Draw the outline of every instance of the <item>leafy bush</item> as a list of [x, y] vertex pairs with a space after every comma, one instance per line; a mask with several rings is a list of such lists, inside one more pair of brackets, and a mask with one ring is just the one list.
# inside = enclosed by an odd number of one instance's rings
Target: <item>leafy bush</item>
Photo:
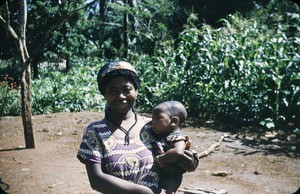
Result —
[[18, 89], [18, 87], [16, 83], [13, 79], [13, 78], [8, 75], [2, 75], [0, 78], [0, 116], [5, 115], [19, 115], [21, 112], [21, 106], [20, 93]]
[[182, 101], [187, 107], [191, 116], [206, 115], [218, 115], [224, 118], [239, 121], [250, 124], [260, 124], [270, 129], [276, 128], [290, 131], [299, 127], [300, 103], [300, 68], [299, 64], [300, 58], [299, 53], [300, 43], [299, 39], [300, 19], [299, 13], [279, 12], [273, 13], [276, 4], [272, 4], [264, 11], [258, 10], [249, 20], [238, 14], [232, 15], [225, 19], [221, 20], [224, 24], [223, 28], [214, 29], [208, 25], [204, 25], [200, 28], [193, 24], [196, 18], [193, 14], [189, 19], [187, 27], [179, 36], [178, 45], [171, 47], [160, 45], [156, 50], [155, 56], [140, 55], [134, 58], [144, 81], [140, 93], [144, 96], [140, 98], [139, 104], [145, 111], [149, 111], [157, 102], [168, 99], [176, 99]]
[[67, 73], [60, 71], [49, 71], [45, 69], [41, 72], [41, 76], [46, 77], [43, 79], [33, 80], [32, 86], [33, 108], [33, 114], [37, 114], [57, 112], [64, 111], [68, 112], [88, 110], [103, 110], [104, 104], [101, 102], [103, 101], [102, 97], [98, 91], [96, 81], [97, 67], [93, 64], [89, 66], [87, 65], [81, 65], [83, 64], [87, 64], [83, 61], [78, 61], [82, 64], [74, 67]]
[[215, 30], [205, 25], [201, 29], [193, 28], [188, 29], [181, 34], [180, 50], [178, 54], [180, 57], [182, 65], [186, 67], [185, 71], [181, 71], [185, 79], [184, 83], [193, 83], [193, 85], [181, 85], [188, 95], [187, 101], [193, 103], [189, 106], [211, 114], [220, 113], [224, 116], [247, 122], [260, 122], [270, 127], [277, 125], [284, 120], [288, 122], [292, 120], [295, 122], [295, 117], [299, 112], [293, 108], [298, 106], [295, 97], [299, 96], [299, 86], [295, 85], [299, 80], [299, 56], [294, 53], [299, 53], [299, 39], [287, 37], [285, 29], [278, 29], [276, 31], [270, 31], [265, 25], [257, 25], [256, 20], [246, 20], [236, 14], [223, 21], [226, 23], [225, 27]]
[[[238, 13], [221, 20], [223, 28], [213, 28], [208, 25], [196, 26], [197, 18], [193, 13], [188, 19], [187, 24], [177, 39], [165, 39], [157, 41], [152, 55], [146, 54], [139, 50], [130, 52], [130, 60], [140, 74], [142, 81], [136, 106], [140, 111], [149, 112], [160, 101], [172, 99], [182, 101], [187, 108], [190, 116], [208, 115], [238, 121], [248, 124], [260, 124], [269, 129], [281, 129], [289, 132], [299, 128], [300, 102], [300, 58], [299, 54], [300, 44], [300, 19], [299, 10], [290, 5], [288, 1], [282, 1], [279, 7], [276, 0], [271, 2], [266, 9], [259, 8], [247, 17]], [[75, 65], [68, 73], [49, 67], [42, 69], [39, 80], [32, 80], [33, 114], [39, 114], [63, 111], [104, 110], [104, 105], [102, 97], [97, 90], [96, 74], [103, 61], [98, 61], [96, 57], [83, 60], [78, 59], [74, 61]], [[15, 115], [20, 113], [19, 94], [14, 90], [8, 90], [6, 83], [0, 85], [2, 108], [1, 113], [5, 115]]]

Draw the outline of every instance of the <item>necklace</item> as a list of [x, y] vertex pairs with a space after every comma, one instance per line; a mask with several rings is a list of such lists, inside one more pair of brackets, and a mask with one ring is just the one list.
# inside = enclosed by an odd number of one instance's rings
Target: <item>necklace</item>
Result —
[[136, 125], [137, 121], [137, 117], [136, 113], [134, 113], [135, 117], [135, 121], [133, 125], [127, 130], [119, 124], [118, 124], [112, 120], [107, 117], [105, 117], [107, 120], [117, 126], [117, 128], [118, 128], [125, 134], [124, 143], [125, 141], [124, 145], [129, 145], [129, 134], [131, 129]]

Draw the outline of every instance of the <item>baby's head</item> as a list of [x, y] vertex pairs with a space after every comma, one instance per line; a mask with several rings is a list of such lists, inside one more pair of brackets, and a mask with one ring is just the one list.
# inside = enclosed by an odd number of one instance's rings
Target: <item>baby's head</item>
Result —
[[160, 103], [153, 109], [152, 116], [152, 122], [153, 130], [158, 134], [162, 134], [169, 133], [177, 129], [181, 129], [180, 128], [183, 122], [184, 123], [187, 117], [187, 111], [183, 104], [177, 101], [165, 101]]

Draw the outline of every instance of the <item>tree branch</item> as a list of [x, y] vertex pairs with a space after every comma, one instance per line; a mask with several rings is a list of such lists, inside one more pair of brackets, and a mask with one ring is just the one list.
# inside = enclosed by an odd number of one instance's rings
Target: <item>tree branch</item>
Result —
[[27, 17], [27, 2], [28, 1], [24, 0], [21, 2], [20, 11], [21, 15], [20, 16], [20, 37], [21, 45], [23, 45], [24, 57], [25, 60], [29, 59], [29, 55], [26, 44], [26, 33]]
[[0, 14], [0, 20], [3, 25], [5, 28], [8, 34], [9, 35], [13, 38], [16, 43], [17, 43], [17, 42], [19, 38], [17, 34], [11, 26], [10, 23], [10, 16], [8, 4], [8, 1], [6, 1], [6, 8], [7, 16], [7, 20], [5, 20]]
[[228, 134], [225, 133], [219, 140], [217, 143], [215, 143], [212, 145], [206, 150], [198, 154], [199, 159], [207, 156], [215, 150], [216, 147], [217, 149], [218, 145], [219, 147], [221, 143], [225, 137], [228, 137]]
[[26, 42], [26, 33], [27, 15], [27, 4], [26, 0], [22, 0], [20, 6], [20, 31], [19, 46], [21, 54], [22, 64], [26, 65], [30, 64], [26, 62], [30, 57], [27, 49]]
[[226, 189], [217, 190], [208, 188], [209, 189], [204, 189], [204, 188], [189, 186], [191, 187], [186, 187], [182, 189], [179, 189], [180, 192], [184, 192], [184, 194], [226, 194], [228, 193]]
[[69, 21], [72, 16], [73, 16], [79, 11], [88, 7], [97, 0], [92, 0], [82, 6], [70, 12], [67, 16], [63, 17], [62, 17], [53, 25], [46, 31], [44, 37], [40, 39], [43, 40], [36, 48], [35, 46], [36, 50], [33, 53], [32, 57], [35, 58], [39, 53], [43, 51], [43, 48], [46, 43], [47, 42], [49, 38], [51, 33], [56, 29], [60, 27]]

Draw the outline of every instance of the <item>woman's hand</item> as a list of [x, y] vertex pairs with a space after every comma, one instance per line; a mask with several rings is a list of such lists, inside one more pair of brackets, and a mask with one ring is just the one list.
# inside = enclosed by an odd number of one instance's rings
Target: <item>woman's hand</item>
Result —
[[192, 150], [185, 150], [184, 153], [177, 163], [179, 167], [183, 169], [186, 172], [192, 172], [196, 170], [199, 164], [199, 160], [198, 153], [196, 151]]
[[91, 186], [93, 189], [98, 191], [102, 193], [111, 194], [152, 194], [156, 193], [149, 188], [145, 186], [136, 184], [122, 179], [114, 176], [103, 173], [101, 169], [101, 165], [99, 163], [95, 163], [90, 161], [86, 161], [85, 163], [88, 176]]

